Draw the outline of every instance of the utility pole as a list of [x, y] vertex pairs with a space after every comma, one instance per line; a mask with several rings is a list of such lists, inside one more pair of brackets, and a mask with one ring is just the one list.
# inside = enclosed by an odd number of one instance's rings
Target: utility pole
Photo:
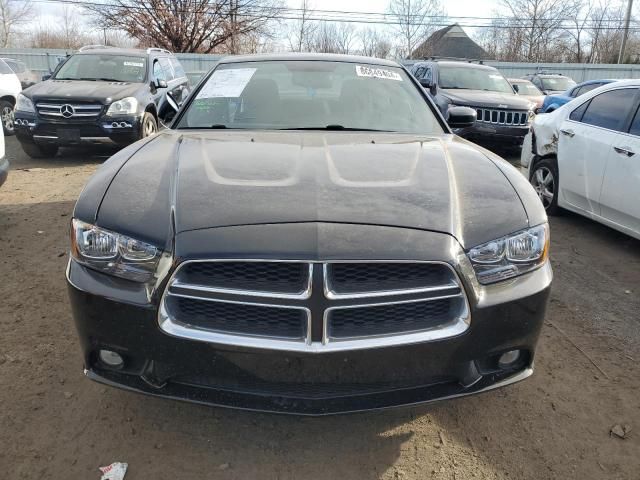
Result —
[[630, 20], [633, 3], [633, 0], [628, 0], [627, 9], [624, 22], [625, 22], [624, 30], [617, 63], [619, 64], [623, 63], [624, 59], [629, 29]]

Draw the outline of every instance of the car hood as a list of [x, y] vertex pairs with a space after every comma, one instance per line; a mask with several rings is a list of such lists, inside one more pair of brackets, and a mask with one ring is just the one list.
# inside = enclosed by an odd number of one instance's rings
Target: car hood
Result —
[[483, 90], [447, 89], [442, 89], [443, 93], [454, 103], [478, 107], [486, 107], [511, 109], [528, 110], [530, 106], [531, 102], [525, 98], [514, 93], [509, 93], [491, 92]]
[[85, 81], [69, 80], [48, 80], [36, 84], [25, 90], [24, 94], [35, 101], [52, 98], [73, 100], [90, 101], [108, 104], [115, 100], [134, 95], [142, 84], [119, 82]]
[[[504, 162], [500, 167], [477, 147], [452, 135], [422, 136], [391, 134], [296, 132], [203, 132], [167, 131], [141, 147], [126, 161], [115, 159], [122, 164], [104, 165], [105, 172], [118, 172], [110, 183], [108, 177], [95, 180], [109, 185], [97, 215], [97, 225], [158, 244], [171, 235], [168, 220], [172, 215], [176, 233], [201, 229], [241, 225], [280, 224], [308, 222], [379, 225], [441, 232], [453, 235], [464, 245], [475, 245], [524, 228], [528, 225], [527, 211], [503, 169], [516, 170]], [[87, 191], [95, 190], [90, 181]]]

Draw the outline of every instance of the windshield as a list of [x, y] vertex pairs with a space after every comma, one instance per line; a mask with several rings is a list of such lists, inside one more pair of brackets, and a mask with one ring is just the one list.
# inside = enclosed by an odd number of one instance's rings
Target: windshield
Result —
[[542, 84], [544, 90], [555, 91], [564, 91], [576, 85], [574, 81], [566, 77], [548, 77], [546, 78], [541, 78]]
[[441, 65], [439, 71], [438, 85], [444, 89], [459, 89], [482, 90], [514, 94], [513, 89], [506, 79], [496, 70], [487, 68], [475, 68], [467, 66], [455, 66]]
[[72, 80], [114, 81], [121, 82], [141, 83], [145, 81], [146, 73], [146, 58], [123, 55], [86, 54], [72, 56], [59, 70], [54, 78], [59, 80], [63, 79]]
[[440, 124], [416, 86], [401, 68], [329, 61], [264, 61], [220, 65], [199, 90], [178, 123], [177, 128], [291, 129], [366, 130], [412, 133], [443, 133]]
[[543, 95], [537, 87], [531, 83], [527, 82], [518, 82], [513, 84], [518, 86], [518, 93], [521, 95]]

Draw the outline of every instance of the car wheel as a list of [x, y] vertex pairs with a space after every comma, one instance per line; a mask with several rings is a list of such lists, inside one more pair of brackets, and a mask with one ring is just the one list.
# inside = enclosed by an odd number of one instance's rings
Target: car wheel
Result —
[[547, 158], [541, 160], [535, 164], [531, 174], [530, 182], [541, 201], [548, 215], [555, 215], [559, 213], [558, 200], [558, 194], [559, 180], [557, 164], [555, 159]]
[[155, 118], [152, 113], [146, 112], [143, 117], [141, 127], [141, 138], [145, 138], [152, 135], [158, 131], [157, 123]]
[[5, 137], [6, 136], [11, 136], [15, 134], [14, 123], [14, 108], [12, 104], [8, 101], [2, 100], [0, 103], [0, 116]]
[[20, 143], [23, 150], [29, 157], [34, 158], [48, 158], [53, 157], [57, 154], [59, 147], [56, 145], [39, 145], [32, 143]]

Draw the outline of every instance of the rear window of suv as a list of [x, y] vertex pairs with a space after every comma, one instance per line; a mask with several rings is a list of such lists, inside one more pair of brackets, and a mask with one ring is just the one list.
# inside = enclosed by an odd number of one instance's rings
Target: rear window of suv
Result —
[[54, 79], [101, 81], [109, 81], [135, 83], [142, 83], [146, 80], [147, 63], [147, 59], [143, 57], [124, 55], [90, 54], [82, 54], [80, 55], [75, 55], [68, 59], [55, 75]]

